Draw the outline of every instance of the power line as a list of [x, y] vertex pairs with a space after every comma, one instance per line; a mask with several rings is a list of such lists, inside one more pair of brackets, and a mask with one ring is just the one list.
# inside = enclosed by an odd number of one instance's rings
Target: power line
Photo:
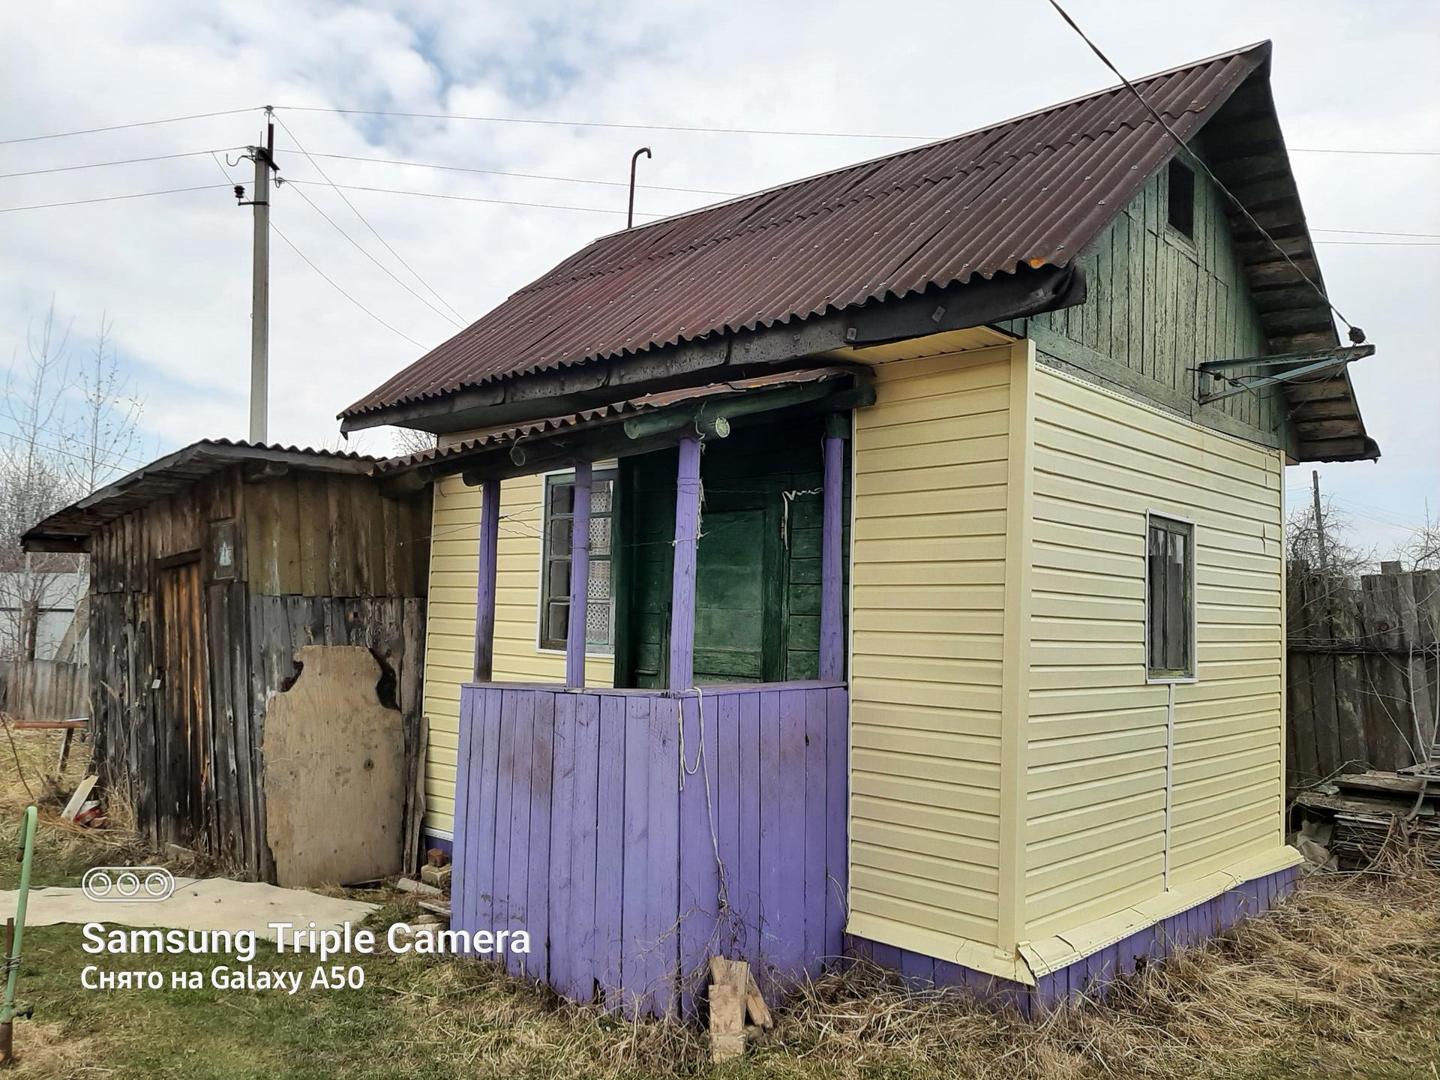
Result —
[[1287, 153], [1308, 153], [1350, 155], [1405, 156], [1433, 157], [1440, 156], [1440, 151], [1410, 150], [1383, 150], [1339, 148], [1287, 147]]
[[577, 127], [618, 130], [653, 131], [828, 138], [842, 138], [920, 142], [932, 141], [932, 136], [802, 130], [785, 130], [628, 123], [601, 122], [438, 113], [407, 112], [309, 106], [275, 106], [279, 109], [349, 115], [383, 116], [416, 119], [435, 119], [547, 126]]
[[1435, 247], [1440, 246], [1440, 241], [1431, 242], [1421, 241], [1357, 241], [1335, 240], [1316, 240], [1312, 242], [1317, 245], [1338, 246], [1391, 246], [1414, 247]]
[[[770, 129], [642, 123], [623, 123], [457, 114], [432, 112], [409, 112], [314, 106], [275, 106], [279, 109], [349, 115], [377, 116], [418, 119], [431, 119], [626, 130], [795, 137], [837, 138], [929, 142], [952, 137], [948, 135], [907, 135], [891, 133], [876, 133]], [[1307, 153], [1398, 156], [1440, 156], [1440, 151], [1414, 150], [1374, 150], [1347, 148], [1288, 147], [1289, 153]]]
[[1351, 340], [1357, 344], [1364, 341], [1363, 332], [1350, 323], [1321, 287], [1307, 275], [1246, 207], [1219, 179], [1202, 159], [1190, 149], [1158, 111], [1078, 25], [1057, 0], [1047, 0], [1051, 6], [1101, 61], [1123, 84], [1150, 114], [1175, 143], [1180, 151], [1193, 162], [1240, 211], [1251, 225], [1267, 240], [1296, 273], [1301, 277], [1350, 331]]
[[1380, 230], [1337, 229], [1333, 228], [1312, 228], [1312, 232], [1323, 232], [1356, 235], [1387, 236], [1393, 236], [1440, 239], [1440, 233], [1420, 233]]
[[243, 148], [234, 146], [199, 151], [169, 154], [55, 167], [7, 173], [0, 173], [0, 179], [4, 179], [90, 169], [103, 167], [178, 159], [199, 156]]
[[269, 226], [305, 263], [344, 297], [378, 323], [404, 339], [417, 348], [424, 349], [424, 346], [383, 319], [340, 286], [303, 253], [283, 232], [272, 220]]
[[438, 300], [453, 313], [456, 318], [465, 321], [465, 317], [430, 285], [378, 232], [323, 170], [319, 164], [305, 149], [298, 138], [278, 115], [276, 120], [320, 175], [325, 179], [362, 223], [401, 264]]
[[[328, 181], [329, 186], [339, 189], [415, 196], [440, 199], [503, 205], [565, 210], [571, 211], [623, 215], [627, 212], [623, 209], [512, 200], [381, 187], [357, 185], [338, 185]], [[287, 185], [303, 184], [325, 186], [320, 181], [286, 180]], [[659, 217], [663, 215], [637, 212], [637, 216]]]
[[382, 263], [340, 226], [298, 187], [295, 192], [352, 245], [399, 285], [434, 312], [459, 329], [465, 325], [459, 322], [442, 309], [437, 307]]
[[60, 207], [143, 198], [155, 196], [214, 189], [231, 185], [210, 184], [143, 192], [65, 201], [49, 203], [9, 207], [0, 207], [0, 213], [4, 213]]
[[246, 108], [134, 122], [84, 129], [0, 140], [0, 145], [6, 145], [39, 141], [80, 135], [84, 135], [199, 119], [236, 115], [256, 111], [259, 107]]
[[[20, 445], [32, 445], [40, 449], [74, 458], [88, 464], [93, 459], [77, 451], [66, 449], [38, 441], [26, 433], [0, 430], [0, 438], [6, 438]], [[119, 461], [133, 462], [142, 467], [150, 462], [123, 453], [111, 452], [110, 456]], [[43, 432], [67, 438], [65, 434], [57, 430], [39, 425], [31, 425], [36, 432]], [[90, 448], [99, 454], [99, 448], [93, 444], [77, 442], [77, 446]], [[14, 423], [22, 423], [11, 418]], [[117, 467], [109, 464], [112, 469]]]
[[[403, 160], [354, 155], [312, 152], [313, 157], [351, 161], [427, 168], [439, 170], [590, 185], [597, 185], [628, 188], [628, 182], [595, 179], [547, 174], [538, 174]], [[636, 189], [731, 197], [745, 194], [737, 192], [659, 185], [637, 184]]]

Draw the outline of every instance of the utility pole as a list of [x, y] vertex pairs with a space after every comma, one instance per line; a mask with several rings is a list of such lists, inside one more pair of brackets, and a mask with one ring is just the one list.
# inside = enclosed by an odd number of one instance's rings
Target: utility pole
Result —
[[266, 146], [249, 146], [248, 155], [255, 164], [254, 186], [251, 200], [240, 199], [240, 205], [251, 205], [253, 212], [252, 322], [249, 428], [250, 443], [265, 443], [268, 435], [268, 329], [269, 269], [269, 202], [271, 186], [271, 173], [275, 168], [273, 157], [274, 127], [271, 108], [267, 106]]
[[1313, 510], [1315, 522], [1316, 538], [1319, 568], [1323, 576], [1327, 570], [1327, 551], [1325, 539], [1318, 470], [1312, 470]]

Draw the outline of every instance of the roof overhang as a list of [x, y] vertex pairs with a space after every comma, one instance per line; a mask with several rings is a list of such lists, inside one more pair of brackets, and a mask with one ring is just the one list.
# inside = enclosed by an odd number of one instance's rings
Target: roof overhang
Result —
[[404, 426], [441, 434], [514, 424], [559, 414], [578, 413], [617, 401], [617, 390], [636, 396], [664, 388], [749, 377], [812, 363], [818, 355], [985, 325], [1077, 305], [1086, 299], [1085, 273], [1077, 266], [1043, 266], [883, 302], [773, 327], [714, 336], [594, 363], [506, 378], [417, 401], [342, 418], [342, 432], [387, 425]]
[[832, 364], [672, 389], [608, 403], [594, 408], [487, 431], [451, 445], [380, 463], [375, 473], [388, 477], [391, 489], [415, 489], [446, 475], [462, 474], [468, 484], [571, 467], [579, 462], [628, 457], [672, 445], [692, 432], [707, 438], [727, 438], [732, 427], [764, 419], [849, 409], [874, 401], [873, 376], [867, 366]]
[[202, 440], [149, 463], [53, 514], [28, 530], [21, 538], [23, 550], [38, 552], [87, 552], [91, 535], [112, 520], [183, 490], [207, 476], [237, 464], [250, 466], [255, 480], [294, 469], [339, 474], [368, 475], [379, 459], [362, 455], [219, 440]]

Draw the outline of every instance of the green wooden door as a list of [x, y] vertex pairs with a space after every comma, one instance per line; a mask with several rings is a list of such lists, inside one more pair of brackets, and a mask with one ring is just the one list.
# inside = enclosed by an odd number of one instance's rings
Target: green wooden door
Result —
[[783, 651], [779, 642], [784, 567], [779, 553], [778, 524], [768, 500], [744, 499], [739, 502], [716, 495], [708, 500], [697, 557], [694, 669], [697, 683], [776, 681], [783, 679]]
[[[702, 458], [703, 506], [697, 561], [695, 677], [702, 684], [817, 678], [820, 571], [821, 418], [803, 417], [776, 424], [739, 426], [729, 439], [710, 441]], [[621, 460], [617, 581], [616, 686], [664, 688], [668, 665], [676, 452], [663, 451]]]

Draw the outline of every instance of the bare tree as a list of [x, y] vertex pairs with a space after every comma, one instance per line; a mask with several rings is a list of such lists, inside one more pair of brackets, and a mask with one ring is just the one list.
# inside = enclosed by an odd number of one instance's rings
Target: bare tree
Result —
[[425, 452], [435, 448], [437, 444], [437, 437], [432, 433], [404, 427], [394, 427], [389, 430], [392, 438], [392, 453], [397, 456], [403, 456]]
[[140, 407], [122, 376], [111, 341], [111, 323], [102, 316], [93, 356], [78, 367], [69, 361], [71, 326], [59, 327], [53, 300], [46, 314], [27, 334], [27, 359], [23, 364], [13, 355], [0, 405], [0, 456], [0, 659], [34, 657], [42, 612], [50, 608], [75, 607], [85, 590], [85, 560], [76, 554], [36, 555], [21, 551], [20, 536], [40, 520], [95, 489], [120, 468], [136, 444]]
[[1433, 518], [1427, 504], [1423, 525], [1414, 530], [1412, 538], [1401, 545], [1396, 552], [1397, 559], [1414, 571], [1431, 570], [1440, 570], [1440, 519]]
[[139, 440], [137, 428], [143, 406], [134, 393], [130, 381], [121, 371], [111, 340], [112, 323], [102, 312], [91, 358], [78, 367], [73, 387], [79, 398], [74, 425], [69, 428], [67, 441], [73, 446], [71, 473], [74, 487], [86, 493], [96, 490], [138, 449]]

